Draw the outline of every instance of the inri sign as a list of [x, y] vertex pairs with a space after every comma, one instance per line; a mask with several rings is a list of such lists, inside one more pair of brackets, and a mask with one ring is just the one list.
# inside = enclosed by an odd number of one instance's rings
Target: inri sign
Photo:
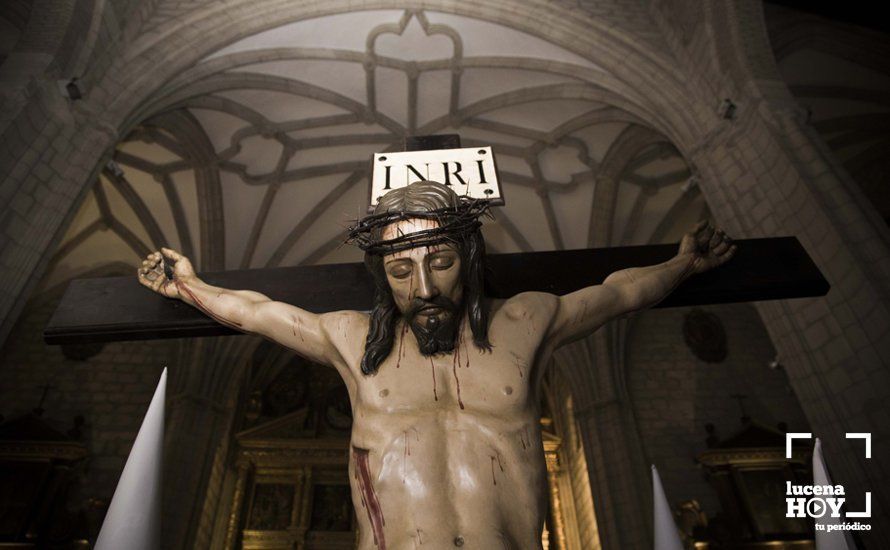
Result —
[[431, 180], [450, 186], [458, 195], [476, 198], [490, 199], [495, 206], [504, 204], [498, 181], [496, 169], [491, 147], [478, 147], [474, 148], [446, 149], [374, 154], [370, 203], [371, 209], [376, 205], [380, 197], [389, 191], [422, 180]]

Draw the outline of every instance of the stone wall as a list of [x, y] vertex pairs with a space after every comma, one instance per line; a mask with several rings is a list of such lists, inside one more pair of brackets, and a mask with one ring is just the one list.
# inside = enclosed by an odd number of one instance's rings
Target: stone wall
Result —
[[169, 364], [171, 342], [125, 342], [106, 344], [100, 353], [85, 361], [67, 359], [59, 347], [46, 345], [42, 339], [42, 330], [55, 307], [55, 299], [40, 303], [33, 303], [15, 326], [0, 353], [0, 413], [8, 420], [30, 412], [39, 404], [44, 385], [50, 385], [43, 407], [43, 417], [56, 429], [66, 432], [72, 428], [74, 416], [84, 416], [83, 441], [91, 453], [83, 485], [83, 498], [97, 498], [109, 502], [164, 366]]
[[696, 498], [710, 516], [720, 511], [717, 495], [706, 481], [694, 459], [697, 454], [707, 449], [705, 424], [712, 423], [719, 438], [729, 437], [742, 428], [740, 403], [731, 395], [745, 395], [744, 410], [754, 421], [772, 428], [784, 421], [790, 431], [808, 432], [809, 424], [783, 370], [767, 366], [775, 357], [775, 350], [755, 309], [749, 305], [725, 305], [702, 308], [720, 318], [727, 335], [728, 353], [726, 359], [718, 363], [708, 363], [696, 357], [684, 341], [682, 326], [689, 308], [674, 308], [647, 311], [635, 319], [627, 336], [627, 354], [628, 384], [636, 420], [647, 461], [658, 467], [670, 504]]

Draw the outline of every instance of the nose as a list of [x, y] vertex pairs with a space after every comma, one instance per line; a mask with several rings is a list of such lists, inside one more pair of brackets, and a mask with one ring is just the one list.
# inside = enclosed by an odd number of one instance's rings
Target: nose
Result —
[[416, 296], [422, 299], [429, 300], [437, 296], [440, 293], [433, 283], [431, 275], [428, 268], [424, 267], [418, 270], [419, 276], [419, 283], [417, 289]]

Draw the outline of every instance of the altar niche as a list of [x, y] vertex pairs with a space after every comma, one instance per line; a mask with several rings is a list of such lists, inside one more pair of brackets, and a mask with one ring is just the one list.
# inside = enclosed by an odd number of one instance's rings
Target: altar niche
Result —
[[[349, 436], [352, 420], [346, 387], [333, 370], [294, 355], [266, 385], [247, 392], [246, 401], [235, 437], [235, 450], [229, 470], [235, 479], [228, 508], [228, 526], [224, 548], [266, 549], [287, 547], [300, 548], [351, 549], [355, 547], [357, 524], [350, 498], [348, 470]], [[285, 353], [270, 345], [260, 345], [258, 358], [274, 356]]]

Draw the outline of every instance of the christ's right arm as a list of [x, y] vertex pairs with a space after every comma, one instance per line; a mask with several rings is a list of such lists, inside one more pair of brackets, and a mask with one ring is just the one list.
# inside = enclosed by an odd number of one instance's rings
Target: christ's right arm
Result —
[[[222, 324], [243, 332], [258, 334], [292, 349], [304, 357], [315, 362], [340, 367], [344, 360], [329, 335], [331, 330], [344, 322], [342, 312], [318, 315], [285, 303], [274, 301], [259, 292], [243, 290], [229, 290], [209, 285], [197, 277], [189, 260], [174, 250], [162, 248], [160, 252], [151, 253], [138, 271], [138, 277], [141, 284], [166, 297], [179, 299], [195, 307]], [[169, 279], [164, 272], [164, 261], [173, 265], [173, 279]]]

